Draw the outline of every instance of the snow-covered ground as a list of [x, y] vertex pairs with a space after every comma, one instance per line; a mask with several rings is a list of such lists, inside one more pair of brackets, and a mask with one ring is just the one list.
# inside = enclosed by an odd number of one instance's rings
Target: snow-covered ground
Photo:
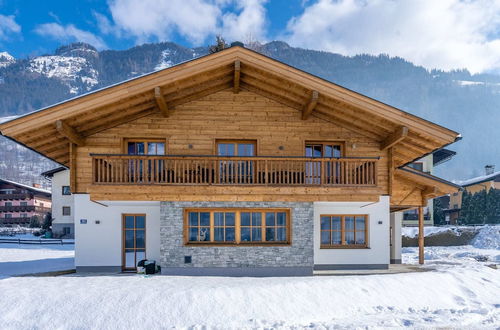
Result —
[[[291, 278], [170, 277], [164, 276], [75, 274], [57, 277], [4, 277], [0, 282], [0, 323], [3, 329], [35, 328], [40, 329], [74, 329], [187, 328], [198, 329], [213, 328], [222, 329], [245, 328], [273, 329], [304, 328], [336, 329], [400, 327], [421, 328], [499, 329], [500, 325], [500, 270], [492, 268], [500, 262], [500, 248], [489, 248], [479, 248], [471, 246], [426, 248], [426, 272], [380, 275], [350, 276], [326, 276]], [[404, 262], [417, 263], [417, 248], [404, 248]], [[500, 239], [496, 232], [485, 233], [493, 243]]]
[[[53, 271], [74, 269], [74, 245], [61, 245], [57, 244], [53, 245], [27, 244], [8, 244], [2, 243], [0, 246], [0, 279], [6, 276], [28, 274], [48, 272]], [[16, 238], [24, 238], [33, 239], [32, 235], [17, 235]], [[0, 298], [2, 294], [0, 291]]]

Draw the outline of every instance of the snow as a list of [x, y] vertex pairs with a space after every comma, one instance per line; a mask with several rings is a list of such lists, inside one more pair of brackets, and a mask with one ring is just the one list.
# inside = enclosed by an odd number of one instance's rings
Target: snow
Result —
[[[306, 328], [319, 329], [386, 328], [467, 328], [496, 329], [500, 327], [500, 270], [487, 266], [500, 261], [500, 249], [483, 249], [471, 246], [454, 247], [427, 247], [425, 272], [380, 275], [348, 276], [327, 276], [284, 278], [187, 277], [169, 276], [75, 274], [56, 277], [5, 277], [0, 280], [0, 323], [3, 329], [33, 328], [40, 329], [128, 329], [132, 328], [231, 329], [235, 328], [256, 329], [272, 329]], [[7, 256], [11, 262], [37, 259], [58, 261], [71, 251], [21, 248], [28, 251], [5, 251], [0, 244], [0, 267]], [[418, 263], [418, 248], [405, 248], [402, 260], [407, 263]], [[484, 238], [498, 239], [498, 231], [484, 231]]]
[[3, 68], [15, 63], [15, 58], [7, 52], [0, 52], [0, 68]]
[[4, 181], [13, 185], [14, 185], [28, 189], [34, 191], [38, 191], [36, 192], [51, 194], [51, 191], [46, 189], [38, 188], [28, 185], [23, 184], [9, 180], [2, 178], [0, 178], [1, 181]]
[[[424, 229], [424, 237], [425, 237], [449, 231], [451, 233], [458, 236], [464, 231], [473, 231], [478, 230], [482, 227], [458, 226], [441, 226], [437, 227], [433, 226], [425, 226]], [[419, 231], [418, 227], [402, 227], [402, 235], [407, 237], [412, 238], [418, 237], [418, 231]]]
[[453, 80], [457, 83], [462, 86], [480, 85], [484, 85], [485, 83], [486, 82], [477, 81], [459, 80]]
[[174, 64], [171, 60], [167, 59], [172, 55], [172, 53], [170, 49], [162, 50], [160, 62], [156, 65], [154, 69], [155, 71], [160, 70], [173, 66]]
[[0, 124], [8, 121], [13, 120], [19, 116], [8, 116], [6, 117], [0, 117]]
[[37, 57], [30, 61], [30, 65], [29, 70], [32, 72], [36, 72], [44, 75], [50, 78], [53, 77], [58, 78], [67, 83], [70, 88], [71, 93], [77, 93], [78, 91], [77, 87], [71, 85], [76, 81], [77, 78], [81, 78], [82, 81], [87, 84], [87, 90], [90, 90], [94, 85], [98, 84], [98, 72], [93, 68], [86, 58], [81, 57], [52, 55], [54, 56], [43, 56]]
[[[74, 245], [62, 245], [24, 244], [6, 244], [2, 243], [0, 246], [0, 278], [7, 276], [26, 274], [40, 273], [53, 271], [74, 269]], [[16, 236], [16, 238], [28, 238], [26, 237]]]
[[487, 180], [492, 179], [500, 175], [500, 171], [498, 171], [491, 174], [477, 177], [466, 180], [460, 181], [456, 181], [455, 183], [460, 185], [462, 186], [466, 186], [480, 182], [489, 181]]
[[488, 249], [495, 249], [500, 250], [500, 226], [487, 226], [482, 228], [473, 240], [472, 245], [477, 248]]

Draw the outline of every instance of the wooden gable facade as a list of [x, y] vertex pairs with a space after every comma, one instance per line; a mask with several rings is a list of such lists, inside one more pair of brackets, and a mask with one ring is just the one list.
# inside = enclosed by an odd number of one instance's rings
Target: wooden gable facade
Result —
[[[70, 168], [72, 192], [89, 193], [92, 200], [116, 200], [251, 201], [255, 200], [284, 201], [376, 201], [380, 195], [391, 195], [394, 210], [422, 205], [424, 199], [456, 191], [456, 186], [435, 178], [423, 177], [399, 168], [410, 162], [455, 141], [457, 133], [244, 48], [231, 48], [70, 100], [0, 125], [2, 134]], [[220, 155], [217, 144], [229, 142], [254, 145], [253, 155]], [[129, 155], [128, 145], [132, 141], [159, 143], [165, 150], [147, 155]], [[339, 155], [323, 155], [312, 158], [307, 157], [307, 148], [320, 149], [338, 148]]]

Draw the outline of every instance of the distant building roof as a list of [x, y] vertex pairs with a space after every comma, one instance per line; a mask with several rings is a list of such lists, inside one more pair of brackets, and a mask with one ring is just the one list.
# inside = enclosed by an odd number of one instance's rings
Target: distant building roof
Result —
[[60, 166], [62, 167], [59, 167], [46, 171], [40, 174], [43, 176], [47, 178], [52, 178], [54, 174], [55, 174], [62, 171], [67, 170], [67, 168]]
[[9, 180], [0, 178], [0, 183], [3, 182], [9, 184], [35, 192], [43, 194], [48, 194], [49, 196], [51, 195], [51, 191], [46, 189], [38, 188], [31, 186], [23, 184]]
[[500, 180], [500, 171], [498, 171], [491, 174], [477, 177], [466, 180], [455, 182], [457, 183], [464, 187], [489, 181], [496, 180]]
[[448, 149], [443, 148], [433, 152], [433, 166], [436, 166], [441, 164], [449, 160], [454, 156], [456, 155], [456, 152]]

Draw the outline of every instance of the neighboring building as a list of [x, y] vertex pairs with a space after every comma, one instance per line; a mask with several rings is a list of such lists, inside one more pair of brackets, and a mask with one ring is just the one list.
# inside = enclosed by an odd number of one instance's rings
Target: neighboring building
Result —
[[75, 237], [75, 262], [77, 271], [111, 271], [134, 270], [138, 261], [145, 258], [158, 260], [164, 274], [195, 275], [312, 275], [314, 270], [383, 268], [401, 259], [395, 233], [401, 225], [390, 227], [391, 213], [424, 206], [428, 198], [453, 193], [458, 186], [404, 165], [457, 140], [458, 133], [314, 76], [242, 47], [236, 46], [112, 86], [0, 124], [0, 133], [31, 148], [70, 169], [70, 184], [74, 199]]
[[59, 167], [52, 170], [47, 171], [41, 174], [51, 181], [52, 199], [52, 232], [55, 237], [72, 238], [74, 237], [74, 218], [73, 214], [74, 208], [73, 196], [71, 193], [69, 179], [69, 170], [64, 167]]
[[[495, 171], [495, 165], [485, 165], [485, 175], [457, 182], [465, 190], [473, 194], [484, 190], [488, 191], [492, 188], [496, 189], [500, 189], [500, 171]], [[450, 224], [456, 224], [459, 217], [462, 204], [462, 190], [451, 194], [448, 198], [440, 197], [441, 204], [444, 209], [445, 217], [445, 221]]]
[[[433, 174], [435, 167], [451, 159], [457, 152], [442, 148], [408, 165], [410, 167], [419, 171], [429, 174]], [[418, 209], [411, 209], [403, 212], [402, 219], [403, 226], [418, 226]], [[433, 199], [429, 199], [426, 206], [424, 208], [424, 226], [434, 226], [433, 209]]]
[[15, 225], [28, 226], [32, 218], [36, 217], [41, 224], [45, 216], [51, 209], [51, 192], [42, 188], [22, 184], [8, 180], [0, 178], [0, 226], [11, 226]]

